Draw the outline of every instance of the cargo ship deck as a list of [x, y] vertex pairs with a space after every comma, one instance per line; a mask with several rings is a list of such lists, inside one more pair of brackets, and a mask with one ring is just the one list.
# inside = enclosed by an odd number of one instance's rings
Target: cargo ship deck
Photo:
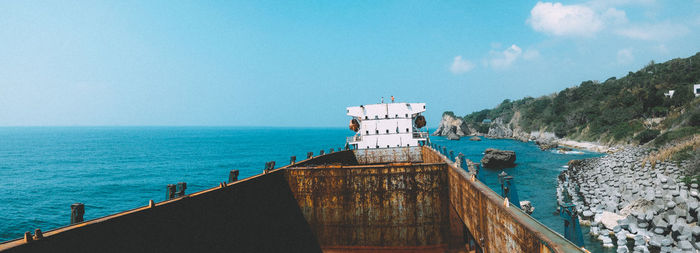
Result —
[[181, 197], [45, 232], [40, 238], [17, 239], [0, 244], [0, 251], [7, 252], [215, 252], [583, 252], [583, 250], [517, 208], [479, 181], [465, 168], [429, 146], [415, 146], [337, 151], [317, 156], [247, 178]]

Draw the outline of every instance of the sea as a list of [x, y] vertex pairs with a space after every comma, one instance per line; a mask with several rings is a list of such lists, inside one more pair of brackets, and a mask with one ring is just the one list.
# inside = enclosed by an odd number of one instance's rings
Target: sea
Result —
[[[320, 150], [338, 149], [344, 147], [346, 137], [355, 134], [346, 128], [285, 128], [263, 127], [1, 127], [0, 133], [0, 242], [22, 237], [25, 231], [33, 231], [37, 228], [46, 231], [69, 225], [70, 221], [71, 203], [85, 204], [85, 220], [91, 219], [147, 205], [150, 199], [157, 202], [165, 200], [167, 184], [187, 182], [186, 194], [214, 187], [228, 179], [229, 171], [236, 169], [240, 171], [239, 179], [262, 173], [266, 161], [275, 161], [278, 167], [288, 164], [291, 156], [296, 156], [298, 161], [304, 159], [308, 151], [318, 155]], [[556, 212], [556, 179], [569, 160], [596, 157], [604, 154], [585, 151], [568, 154], [540, 150], [534, 143], [502, 139], [490, 139], [482, 137], [482, 141], [470, 141], [467, 137], [457, 141], [431, 136], [432, 142], [464, 155], [471, 160], [478, 163], [487, 147], [516, 151], [516, 167], [502, 170], [482, 169], [480, 178], [493, 190], [500, 194], [499, 172], [504, 171], [513, 177], [520, 200], [530, 200], [535, 208], [532, 217], [563, 235], [564, 221]], [[601, 252], [599, 243], [590, 241], [590, 236], [585, 234], [586, 248]]]

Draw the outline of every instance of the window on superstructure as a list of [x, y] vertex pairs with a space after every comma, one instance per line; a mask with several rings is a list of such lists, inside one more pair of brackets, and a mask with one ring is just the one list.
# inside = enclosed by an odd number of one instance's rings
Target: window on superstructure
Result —
[[399, 128], [397, 126], [396, 131], [396, 133], [399, 133]]
[[370, 131], [366, 130], [366, 134], [369, 134], [369, 132]]
[[375, 115], [375, 119], [378, 119], [378, 115]]
[[380, 132], [377, 130], [375, 130], [375, 133], [378, 134]]
[[405, 114], [405, 118], [408, 118], [408, 114]]
[[409, 132], [409, 128], [406, 128], [406, 132], [408, 133]]
[[398, 114], [397, 115], [396, 113], [395, 118], [398, 118]]
[[387, 128], [386, 131], [387, 135], [389, 132], [389, 130]]
[[385, 115], [385, 119], [388, 119], [388, 115]]
[[368, 116], [365, 116], [365, 119], [368, 119]]

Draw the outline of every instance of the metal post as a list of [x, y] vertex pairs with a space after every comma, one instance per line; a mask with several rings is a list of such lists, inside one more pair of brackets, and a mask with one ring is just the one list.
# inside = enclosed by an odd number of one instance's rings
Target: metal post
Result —
[[185, 182], [178, 182], [176, 186], [176, 197], [181, 197], [185, 195], [185, 191], [187, 187]]
[[43, 238], [43, 234], [41, 230], [41, 229], [36, 228], [38, 229], [35, 229], [34, 241], [35, 240], [39, 240]]
[[448, 148], [444, 147], [442, 149], [442, 154], [444, 155], [448, 155], [447, 149]]
[[73, 224], [78, 223], [83, 221], [84, 209], [84, 204], [82, 203], [75, 203], [71, 205], [71, 219], [70, 224]]
[[475, 172], [475, 176], [477, 180], [482, 181], [480, 177], [480, 163], [474, 163]]
[[238, 180], [239, 172], [239, 170], [231, 170], [229, 174], [229, 177], [228, 182], [230, 183], [234, 182]]
[[175, 198], [176, 198], [176, 185], [174, 184], [168, 184], [166, 187], [166, 198], [164, 199], [169, 200]]
[[508, 198], [511, 203], [517, 207], [520, 208], [520, 203], [519, 199], [513, 178], [513, 177], [508, 175], [504, 172], [502, 172], [499, 176], [499, 181], [501, 185], [502, 193], [502, 197], [507, 198]]
[[449, 152], [449, 156], [450, 160], [454, 161], [455, 158], [454, 153], [451, 149]]
[[460, 168], [467, 168], [468, 170], [467, 166], [465, 156], [464, 154], [460, 152], [458, 155], [459, 160], [459, 164]]
[[584, 247], [583, 237], [579, 222], [578, 215], [574, 204], [570, 203], [566, 203], [561, 206], [560, 211], [560, 215], [564, 220], [565, 230], [564, 232], [565, 238], [580, 247]]

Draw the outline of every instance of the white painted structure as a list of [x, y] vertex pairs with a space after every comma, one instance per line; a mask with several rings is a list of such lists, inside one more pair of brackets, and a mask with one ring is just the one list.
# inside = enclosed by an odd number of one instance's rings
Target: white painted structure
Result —
[[693, 93], [695, 94], [695, 98], [696, 97], [700, 96], [700, 84], [694, 84], [693, 89]]
[[671, 98], [672, 98], [672, 97], [675, 92], [675, 90], [669, 90], [668, 93], [664, 93], [665, 96]]
[[359, 122], [359, 129], [355, 135], [347, 139], [348, 145], [355, 149], [366, 149], [396, 147], [412, 147], [427, 143], [428, 137], [427, 129], [421, 132], [416, 126], [414, 121], [421, 113], [425, 111], [425, 103], [382, 103], [378, 104], [363, 105], [347, 108], [347, 115], [351, 116]]

